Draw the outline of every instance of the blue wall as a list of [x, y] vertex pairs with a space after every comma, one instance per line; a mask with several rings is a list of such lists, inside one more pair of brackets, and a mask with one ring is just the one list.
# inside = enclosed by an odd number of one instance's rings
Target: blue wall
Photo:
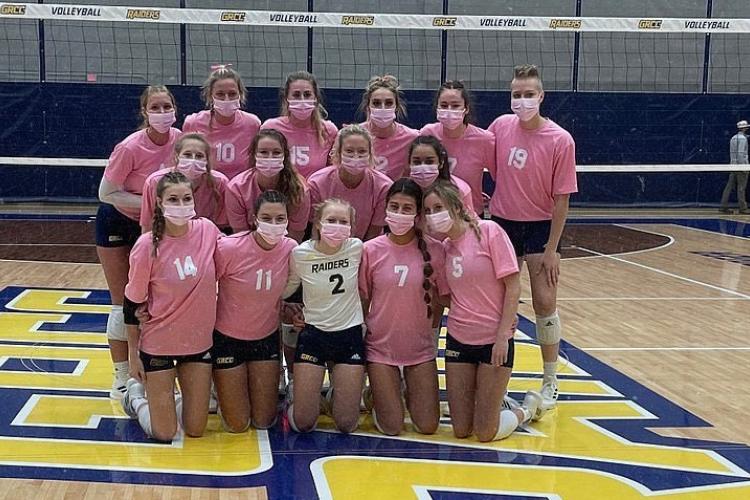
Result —
[[[750, 117], [750, 98], [743, 95], [635, 93], [590, 93], [550, 92], [546, 98], [543, 111], [571, 132], [577, 143], [578, 164], [728, 163], [728, 142], [737, 120]], [[116, 143], [138, 126], [138, 97], [142, 89], [139, 85], [15, 84], [0, 84], [0, 156], [23, 156], [85, 158], [106, 158]], [[693, 206], [717, 203], [726, 174], [579, 174], [580, 193], [573, 199], [577, 205], [656, 205]], [[63, 200], [90, 199], [96, 196], [101, 169], [81, 168], [0, 166], [0, 199], [48, 199]], [[360, 90], [332, 89], [326, 91], [326, 104], [336, 125], [352, 122], [361, 94]], [[476, 92], [476, 124], [486, 127], [497, 115], [508, 112], [508, 92]], [[433, 121], [432, 91], [407, 91], [409, 110], [408, 124], [414, 127]], [[247, 108], [264, 119], [275, 116], [278, 108], [278, 90], [269, 88], [252, 88]], [[202, 108], [197, 87], [171, 87], [177, 99], [181, 117]]]

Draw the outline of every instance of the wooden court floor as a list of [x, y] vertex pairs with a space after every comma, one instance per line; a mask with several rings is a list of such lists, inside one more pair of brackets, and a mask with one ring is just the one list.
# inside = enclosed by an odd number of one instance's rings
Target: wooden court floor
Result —
[[[206, 437], [165, 446], [151, 444], [105, 395], [110, 380], [103, 335], [106, 313], [105, 283], [98, 264], [0, 260], [0, 478], [0, 499], [30, 498], [392, 498], [647, 498], [750, 499], [750, 432], [745, 424], [750, 398], [750, 217], [716, 217], [713, 212], [575, 212], [565, 250], [558, 306], [563, 322], [565, 360], [561, 360], [561, 400], [557, 410], [505, 441], [488, 445], [452, 438], [447, 418], [435, 436], [419, 436], [407, 425], [403, 437], [386, 439], [374, 432], [370, 417], [364, 414], [356, 436], [338, 436], [326, 421], [310, 436], [294, 436], [282, 423], [267, 433], [227, 436], [213, 417]], [[534, 333], [528, 281], [524, 273], [516, 365], [509, 390], [515, 396], [538, 386], [541, 369]], [[652, 247], [619, 248], [601, 243], [609, 239], [643, 239]], [[13, 231], [2, 233], [5, 246], [13, 243]]]

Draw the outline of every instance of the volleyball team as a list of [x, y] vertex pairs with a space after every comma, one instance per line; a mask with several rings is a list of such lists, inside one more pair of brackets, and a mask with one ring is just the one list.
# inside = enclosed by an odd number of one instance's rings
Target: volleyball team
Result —
[[[182, 131], [174, 128], [178, 104], [166, 86], [149, 86], [141, 96], [142, 127], [115, 146], [101, 182], [96, 227], [97, 250], [113, 301], [106, 329], [115, 372], [111, 394], [153, 439], [169, 442], [179, 431], [194, 437], [203, 435], [213, 392], [225, 430], [232, 432], [269, 428], [277, 422], [279, 389], [286, 393], [282, 414], [296, 433], [312, 431], [321, 413], [330, 414], [339, 432], [355, 432], [364, 400], [380, 433], [395, 436], [403, 430], [407, 410], [413, 431], [434, 434], [441, 417], [437, 362], [438, 331], [444, 308], [449, 308], [444, 356], [448, 404], [454, 435], [486, 442], [507, 437], [520, 425], [540, 418], [557, 403], [556, 368], [562, 328], [555, 304], [560, 262], [559, 247], [571, 193], [576, 192], [575, 145], [569, 133], [539, 112], [545, 94], [536, 66], [516, 66], [510, 86], [512, 114], [499, 116], [486, 131], [472, 124], [473, 101], [463, 83], [448, 80], [435, 96], [436, 121], [418, 130], [404, 126], [405, 104], [396, 78], [387, 75], [370, 79], [359, 107], [366, 121], [338, 129], [327, 117], [316, 78], [307, 72], [290, 73], [280, 93], [280, 116], [263, 122], [243, 108], [247, 92], [238, 73], [228, 66], [216, 66], [201, 89], [206, 109], [186, 117]], [[506, 395], [514, 359], [514, 338], [523, 263], [527, 264], [544, 370], [541, 388], [518, 402]], [[487, 169], [496, 183], [488, 206], [493, 220], [484, 220], [483, 171]]]

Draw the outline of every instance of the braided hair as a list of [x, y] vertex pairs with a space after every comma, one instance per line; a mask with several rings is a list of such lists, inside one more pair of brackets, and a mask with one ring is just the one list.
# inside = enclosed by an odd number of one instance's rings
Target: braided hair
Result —
[[162, 208], [158, 200], [160, 201], [167, 187], [179, 184], [184, 184], [191, 186], [189, 179], [183, 174], [177, 171], [170, 171], [163, 176], [157, 184], [156, 189], [157, 202], [154, 209], [154, 213], [152, 221], [152, 232], [153, 255], [156, 256], [159, 243], [163, 238], [164, 232], [166, 227], [166, 223]]

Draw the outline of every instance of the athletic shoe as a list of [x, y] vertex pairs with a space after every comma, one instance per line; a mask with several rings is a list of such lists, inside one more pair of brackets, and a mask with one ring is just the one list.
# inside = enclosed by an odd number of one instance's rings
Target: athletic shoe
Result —
[[361, 396], [361, 400], [360, 407], [361, 411], [371, 412], [374, 406], [374, 399], [372, 389], [370, 385], [365, 385], [362, 391]]
[[292, 379], [291, 378], [286, 386], [286, 390], [284, 402], [286, 407], [289, 407], [293, 402], [293, 388], [294, 380]]
[[722, 207], [722, 208], [719, 209], [719, 213], [727, 214], [731, 214], [733, 213], [731, 209]]
[[209, 414], [217, 414], [219, 407], [218, 397], [214, 383], [212, 382], [210, 391], [209, 410]]
[[543, 397], [538, 392], [529, 390], [526, 394], [522, 406], [524, 408], [528, 411], [531, 416], [531, 420], [536, 421], [542, 418], [546, 411], [543, 407]]
[[109, 394], [110, 398], [117, 400], [121, 400], [124, 396], [126, 391], [126, 382], [119, 381], [116, 376], [113, 380], [112, 387]]
[[280, 375], [279, 379], [278, 392], [279, 397], [282, 398], [285, 396], [286, 392], [287, 383], [286, 382], [286, 369], [282, 366], [280, 370]]
[[543, 405], [549, 409], [554, 408], [559, 394], [557, 380], [553, 379], [547, 381], [543, 383], [540, 393], [543, 399]]
[[333, 418], [333, 405], [332, 401], [333, 395], [333, 389], [331, 386], [326, 393], [325, 396], [321, 395], [320, 400], [320, 414], [326, 415]]
[[522, 406], [520, 403], [506, 393], [503, 399], [501, 406], [501, 410], [513, 410], [518, 409]]
[[120, 401], [123, 409], [128, 416], [133, 419], [137, 419], [138, 417], [136, 412], [131, 403], [135, 398], [145, 398], [145, 389], [143, 385], [134, 378], [131, 378], [127, 381], [125, 390]]

